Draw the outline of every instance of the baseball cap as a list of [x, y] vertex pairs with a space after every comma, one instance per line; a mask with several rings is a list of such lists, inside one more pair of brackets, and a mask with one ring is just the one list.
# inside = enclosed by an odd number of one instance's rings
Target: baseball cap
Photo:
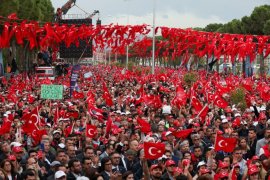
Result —
[[65, 147], [65, 144], [61, 143], [57, 145], [62, 149], [66, 148]]
[[152, 172], [153, 169], [160, 168], [162, 171], [162, 166], [159, 164], [154, 164], [153, 166], [152, 164], [150, 169]]
[[171, 135], [173, 133], [171, 131], [167, 131], [165, 135], [166, 136]]
[[201, 175], [208, 174], [206, 173], [211, 173], [211, 171], [209, 169], [205, 168], [200, 170]]
[[222, 119], [222, 123], [228, 123], [228, 120], [226, 119]]
[[16, 153], [21, 152], [23, 152], [23, 148], [19, 146], [16, 146], [12, 148], [12, 151]]
[[175, 165], [175, 162], [172, 160], [167, 160], [165, 164], [166, 167], [173, 165]]
[[204, 161], [200, 161], [197, 166], [198, 169], [200, 166], [206, 166], [206, 163]]
[[259, 171], [258, 167], [254, 164], [255, 165], [250, 165], [248, 168], [248, 174], [251, 175], [252, 175], [259, 172]]
[[49, 165], [52, 167], [57, 166], [55, 165], [60, 165], [62, 164], [58, 161], [54, 161]]
[[225, 162], [220, 161], [222, 162], [219, 163], [219, 167], [222, 168], [228, 168], [229, 166], [229, 164]]
[[240, 117], [241, 116], [240, 113], [235, 113], [234, 117], [235, 116], [236, 117]]
[[53, 134], [57, 133], [61, 134], [61, 131], [57, 130], [56, 130], [52, 132], [54, 133]]
[[8, 158], [10, 161], [15, 161], [16, 159], [15, 155], [9, 155]]
[[224, 172], [220, 172], [219, 174], [219, 178], [229, 177], [229, 176], [228, 172], [222, 171]]
[[55, 175], [55, 179], [61, 178], [62, 177], [67, 175], [62, 171], [60, 170], [56, 172]]

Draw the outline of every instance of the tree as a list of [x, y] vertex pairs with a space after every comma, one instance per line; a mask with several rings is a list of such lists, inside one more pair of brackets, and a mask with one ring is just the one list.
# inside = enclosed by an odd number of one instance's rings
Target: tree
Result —
[[0, 3], [1, 4], [0, 9], [0, 15], [4, 17], [5, 17], [14, 12], [17, 12], [19, 8], [19, 0], [1, 0]]
[[212, 23], [214, 24], [209, 24], [202, 30], [209, 32], [215, 32], [224, 25], [220, 23]]
[[264, 34], [263, 31], [264, 25], [270, 18], [270, 6], [268, 5], [264, 5], [262, 6], [256, 7], [253, 11], [250, 17], [252, 23], [250, 27], [252, 34], [262, 35]]
[[263, 32], [265, 35], [270, 35], [270, 19], [269, 20], [268, 19], [264, 25]]

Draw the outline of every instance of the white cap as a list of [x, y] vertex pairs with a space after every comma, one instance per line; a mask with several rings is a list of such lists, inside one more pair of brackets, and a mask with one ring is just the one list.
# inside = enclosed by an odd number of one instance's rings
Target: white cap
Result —
[[116, 113], [121, 114], [121, 111], [119, 110], [117, 110]]
[[53, 134], [57, 133], [61, 134], [61, 131], [57, 130], [56, 130], [52, 132], [54, 133]]
[[18, 142], [13, 142], [9, 145], [11, 146], [16, 147], [22, 146], [22, 144]]
[[58, 161], [54, 161], [49, 165], [53, 167], [56, 165], [60, 165], [62, 164]]
[[163, 125], [164, 127], [165, 123], [164, 121], [160, 121], [159, 120], [158, 125]]
[[198, 169], [200, 166], [203, 166], [207, 164], [203, 161], [200, 161], [197, 166]]
[[238, 117], [242, 116], [239, 114], [241, 113], [237, 113], [233, 116]]
[[226, 119], [226, 116], [225, 115], [221, 115], [221, 119]]
[[260, 111], [265, 111], [266, 109], [266, 107], [265, 106], [261, 106]]
[[130, 111], [126, 111], [126, 115], [127, 115], [131, 114]]
[[136, 105], [132, 104], [131, 103], [130, 107], [134, 107]]
[[166, 136], [170, 135], [171, 134], [173, 133], [171, 131], [167, 131], [165, 135]]
[[62, 171], [60, 170], [56, 172], [55, 175], [55, 179], [61, 178], [62, 177], [67, 175]]
[[61, 143], [57, 145], [62, 149], [66, 148], [65, 147], [65, 144]]
[[47, 126], [51, 128], [51, 124], [50, 123], [46, 123], [46, 127]]
[[164, 105], [162, 108], [162, 114], [171, 114], [171, 111], [172, 107], [167, 105]]
[[228, 121], [225, 117], [225, 119], [222, 119], [222, 123], [228, 123]]
[[125, 112], [121, 112], [121, 115], [126, 115], [126, 113]]

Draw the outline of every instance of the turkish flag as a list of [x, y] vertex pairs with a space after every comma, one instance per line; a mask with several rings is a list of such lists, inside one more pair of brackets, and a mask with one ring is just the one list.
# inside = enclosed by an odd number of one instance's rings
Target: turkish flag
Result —
[[214, 102], [214, 104], [218, 106], [220, 108], [225, 109], [228, 105], [228, 104], [224, 99], [217, 95], [216, 96]]
[[96, 128], [97, 130], [97, 127], [93, 125], [89, 124], [87, 124], [86, 129], [86, 136], [91, 138], [95, 137], [95, 136], [97, 133]]
[[105, 100], [105, 101], [108, 106], [112, 106], [113, 104], [112, 98], [107, 87], [106, 86], [106, 85], [103, 81], [103, 96], [102, 96]]
[[202, 118], [203, 120], [205, 118], [209, 110], [208, 104], [206, 104], [199, 112], [198, 116]]
[[163, 143], [158, 143], [144, 142], [144, 149], [145, 157], [146, 159], [155, 160], [162, 156], [164, 154], [165, 150], [165, 144]]
[[197, 112], [201, 111], [201, 110], [203, 107], [199, 100], [194, 96], [192, 96], [191, 99], [191, 104]]
[[72, 93], [73, 97], [73, 98], [78, 99], [83, 99], [84, 97], [84, 96], [83, 92], [81, 92], [73, 91], [73, 95]]
[[31, 136], [35, 143], [36, 144], [38, 144], [40, 141], [43, 135], [47, 135], [47, 131], [45, 129], [41, 130], [36, 129], [31, 132]]
[[93, 117], [97, 118], [100, 122], [103, 122], [104, 121], [104, 117], [102, 113], [103, 113], [103, 110], [96, 107], [91, 104], [88, 104], [88, 108], [89, 114]]
[[215, 148], [214, 146], [215, 151], [233, 152], [233, 151], [237, 144], [237, 139], [235, 138], [227, 138], [217, 135], [215, 143]]
[[142, 119], [138, 117], [137, 120], [138, 124], [140, 127], [141, 132], [146, 133], [151, 132], [151, 125], [149, 123]]
[[193, 132], [193, 129], [184, 129], [186, 130], [175, 131], [174, 130], [173, 135], [178, 138], [185, 139]]
[[79, 113], [77, 111], [74, 111], [70, 112], [66, 112], [64, 116], [64, 118], [68, 118], [72, 117], [76, 119], [79, 117]]

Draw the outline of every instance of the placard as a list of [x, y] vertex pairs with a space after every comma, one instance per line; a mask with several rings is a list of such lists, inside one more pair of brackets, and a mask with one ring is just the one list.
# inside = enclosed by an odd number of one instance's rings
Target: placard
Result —
[[63, 99], [63, 86], [61, 85], [41, 85], [41, 98], [44, 99], [54, 99], [52, 100], [59, 99]]

